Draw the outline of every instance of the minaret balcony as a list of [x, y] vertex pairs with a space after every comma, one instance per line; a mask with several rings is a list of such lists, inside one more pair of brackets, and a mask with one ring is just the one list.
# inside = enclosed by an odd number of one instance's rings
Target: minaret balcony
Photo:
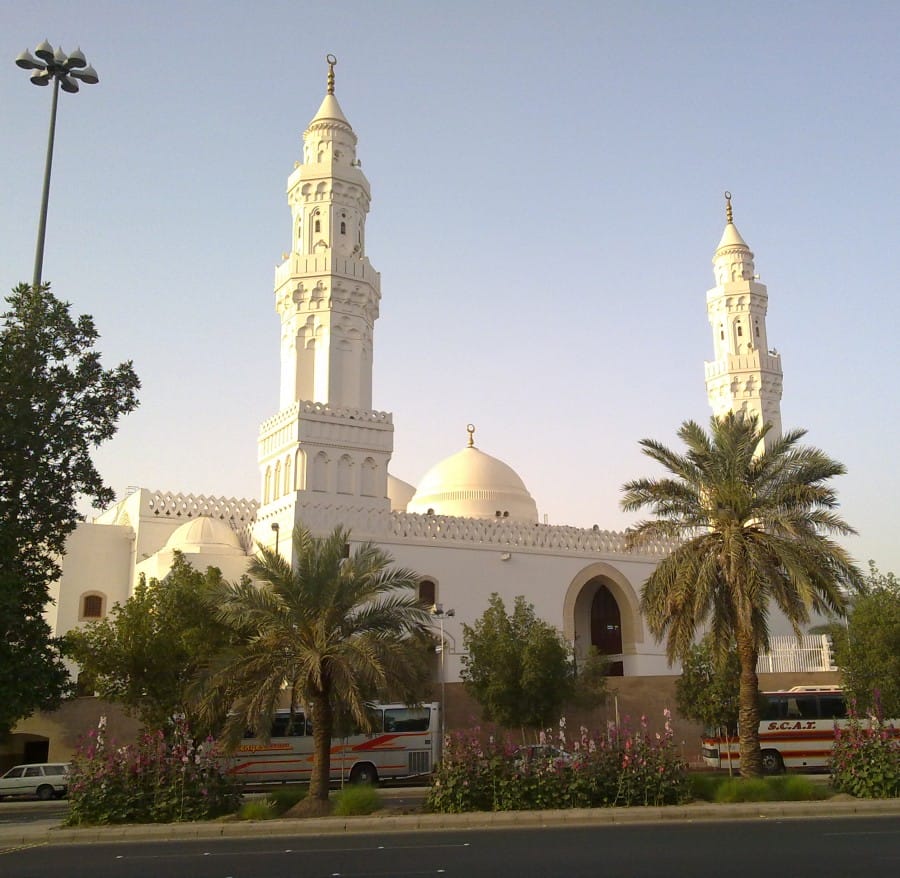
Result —
[[780, 355], [775, 352], [763, 352], [759, 350], [755, 350], [746, 354], [737, 355], [729, 354], [724, 359], [705, 363], [705, 375], [707, 381], [732, 373], [753, 372], [757, 371], [782, 373]]
[[330, 253], [311, 255], [292, 253], [275, 271], [275, 286], [276, 290], [292, 279], [300, 277], [338, 276], [366, 283], [378, 291], [380, 288], [380, 274], [371, 265], [366, 257], [347, 257], [337, 256]]

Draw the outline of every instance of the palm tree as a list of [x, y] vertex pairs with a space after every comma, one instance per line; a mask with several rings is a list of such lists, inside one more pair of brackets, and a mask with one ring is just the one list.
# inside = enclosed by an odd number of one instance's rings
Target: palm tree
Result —
[[360, 545], [345, 558], [350, 533], [338, 526], [328, 537], [316, 538], [300, 525], [293, 531], [294, 567], [280, 555], [262, 546], [247, 570], [254, 582], [224, 583], [214, 598], [217, 618], [242, 634], [244, 644], [222, 663], [209, 682], [205, 703], [213, 715], [224, 699], [231, 703], [224, 738], [234, 745], [247, 727], [267, 737], [275, 711], [287, 687], [292, 709], [304, 702], [312, 713], [315, 756], [306, 813], [327, 812], [330, 771], [330, 749], [336, 721], [343, 714], [365, 728], [371, 726], [365, 703], [377, 693], [409, 694], [422, 684], [428, 669], [417, 651], [432, 621], [416, 596], [417, 574], [410, 570], [390, 567], [391, 557], [370, 543]]
[[709, 435], [694, 421], [686, 421], [677, 433], [688, 449], [681, 455], [650, 439], [640, 441], [644, 454], [663, 465], [671, 475], [657, 479], [639, 479], [623, 485], [622, 509], [633, 512], [647, 506], [656, 518], [638, 523], [627, 535], [631, 547], [659, 538], [671, 540], [676, 547], [658, 566], [642, 588], [641, 606], [651, 632], [660, 640], [666, 636], [668, 661], [684, 657], [699, 633], [707, 627], [717, 656], [724, 657], [730, 645], [736, 645], [741, 668], [739, 702], [741, 775], [758, 776], [764, 772], [758, 736], [759, 706], [756, 667], [759, 654], [768, 648], [770, 611], [773, 605], [787, 617], [798, 636], [813, 612], [846, 615], [846, 590], [863, 588], [863, 578], [845, 550], [828, 537], [832, 534], [848, 535], [856, 532], [836, 514], [837, 497], [827, 480], [845, 472], [845, 468], [818, 449], [798, 444], [806, 431], [798, 430], [766, 440], [771, 426], [758, 427], [757, 417], [731, 413], [711, 420]]

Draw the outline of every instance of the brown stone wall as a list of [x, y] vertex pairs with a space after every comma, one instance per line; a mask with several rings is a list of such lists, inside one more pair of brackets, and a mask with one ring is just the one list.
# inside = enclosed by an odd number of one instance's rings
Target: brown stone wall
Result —
[[[582, 724], [592, 731], [604, 730], [608, 723], [618, 722], [637, 728], [645, 716], [651, 734], [662, 730], [665, 720], [663, 711], [668, 708], [672, 713], [672, 723], [676, 743], [688, 764], [701, 765], [700, 740], [703, 730], [701, 726], [680, 716], [676, 708], [675, 691], [676, 675], [609, 678], [610, 694], [605, 705], [587, 713], [570, 710], [566, 711], [567, 739], [572, 740]], [[445, 719], [447, 731], [482, 727], [486, 734], [506, 734], [495, 726], [482, 722], [479, 705], [467, 694], [462, 683], [447, 683], [446, 688], [447, 707]], [[802, 685], [840, 686], [840, 676], [837, 672], [761, 674], [759, 678], [760, 691], [773, 691]], [[510, 730], [509, 734], [516, 742], [521, 739], [521, 730]]]
[[107, 734], [110, 739], [122, 744], [136, 741], [139, 723], [125, 714], [120, 706], [92, 697], [80, 697], [66, 700], [58, 710], [51, 712], [40, 712], [18, 723], [9, 739], [0, 750], [0, 761], [12, 765], [22, 761], [24, 740], [43, 738], [49, 740], [48, 762], [68, 762], [74, 752], [79, 738], [96, 728], [101, 716], [107, 716]]

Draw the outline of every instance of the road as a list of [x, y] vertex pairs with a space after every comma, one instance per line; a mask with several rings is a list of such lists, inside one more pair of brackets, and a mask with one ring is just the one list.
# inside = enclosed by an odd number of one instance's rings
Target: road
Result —
[[653, 824], [517, 830], [420, 832], [400, 835], [352, 835], [241, 840], [42, 846], [0, 853], [0, 873], [5, 878], [60, 876], [79, 878], [317, 878], [408, 878], [437, 875], [465, 878], [596, 878], [603, 875], [618, 878], [724, 878], [758, 878], [762, 875], [783, 875], [797, 878], [845, 878], [864, 874], [868, 878], [893, 878], [900, 873], [900, 821], [894, 816], [876, 818], [862, 817]]
[[11, 799], [0, 802], [0, 825], [11, 825], [51, 820], [58, 824], [64, 819], [68, 809], [68, 803], [64, 800], [52, 800], [48, 802], [20, 799]]

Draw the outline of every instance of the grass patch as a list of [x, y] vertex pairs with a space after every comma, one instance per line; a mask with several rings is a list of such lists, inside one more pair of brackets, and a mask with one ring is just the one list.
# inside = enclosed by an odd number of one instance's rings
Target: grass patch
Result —
[[249, 820], [267, 820], [279, 817], [307, 796], [308, 791], [306, 787], [292, 786], [285, 786], [270, 790], [264, 797], [257, 797], [243, 803], [237, 813], [238, 819]]
[[715, 791], [713, 802], [719, 803], [756, 802], [775, 801], [775, 791], [766, 779], [758, 778], [727, 778]]
[[369, 785], [349, 785], [334, 795], [334, 808], [333, 813], [337, 816], [360, 816], [370, 814], [382, 808], [382, 801], [377, 789]]
[[282, 814], [307, 797], [308, 791], [308, 787], [304, 786], [282, 786], [269, 792], [267, 798], [271, 800], [274, 804], [278, 815]]
[[689, 775], [690, 789], [694, 800], [723, 803], [779, 801], [815, 801], [827, 798], [831, 793], [824, 785], [815, 783], [805, 776], [788, 774], [755, 779], [750, 779], [710, 773], [697, 773]]
[[249, 801], [242, 804], [237, 813], [238, 819], [245, 820], [264, 820], [273, 819], [277, 814], [274, 803], [267, 798], [262, 798]]

